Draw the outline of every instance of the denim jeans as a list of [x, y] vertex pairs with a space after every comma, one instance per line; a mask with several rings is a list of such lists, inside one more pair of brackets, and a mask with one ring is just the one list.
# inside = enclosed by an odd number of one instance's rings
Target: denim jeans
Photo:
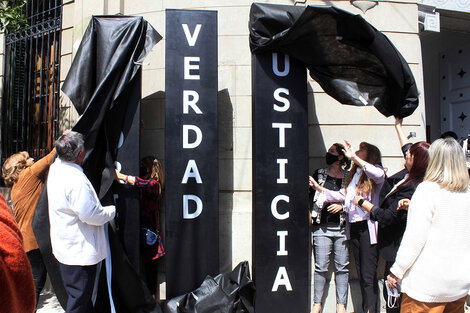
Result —
[[349, 262], [348, 243], [345, 237], [345, 233], [344, 228], [333, 230], [327, 227], [317, 226], [313, 233], [314, 237], [314, 251], [315, 261], [314, 284], [314, 303], [321, 303], [324, 292], [330, 261], [330, 257], [333, 252], [335, 268], [336, 301], [337, 303], [346, 305], [348, 293], [348, 283], [349, 273], [348, 268]]

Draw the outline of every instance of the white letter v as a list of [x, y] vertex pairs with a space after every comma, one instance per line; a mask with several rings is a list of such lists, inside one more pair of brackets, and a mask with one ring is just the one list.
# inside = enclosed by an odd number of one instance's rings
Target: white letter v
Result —
[[201, 28], [201, 24], [197, 24], [194, 31], [193, 35], [191, 35], [187, 24], [182, 24], [183, 29], [187, 40], [189, 45], [190, 46], [194, 46], [196, 42]]

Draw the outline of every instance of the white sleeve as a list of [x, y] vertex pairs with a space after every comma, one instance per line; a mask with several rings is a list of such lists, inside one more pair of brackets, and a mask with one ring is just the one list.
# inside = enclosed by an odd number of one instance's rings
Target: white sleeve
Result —
[[435, 211], [435, 207], [432, 200], [432, 191], [434, 183], [421, 183], [416, 190], [412, 198], [409, 206], [406, 229], [397, 254], [395, 262], [390, 270], [394, 275], [401, 279], [414, 263], [420, 253], [426, 242], [433, 217]]
[[111, 220], [115, 217], [115, 206], [113, 205], [103, 207], [100, 202], [94, 190], [90, 184], [84, 183], [79, 183], [71, 190], [69, 198], [70, 206], [73, 212], [75, 212], [80, 220], [84, 223], [97, 226], [102, 225]]

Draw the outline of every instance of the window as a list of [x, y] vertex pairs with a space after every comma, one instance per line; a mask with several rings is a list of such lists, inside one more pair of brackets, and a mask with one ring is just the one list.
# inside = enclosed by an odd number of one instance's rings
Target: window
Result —
[[7, 34], [5, 40], [5, 71], [2, 110], [1, 155], [2, 163], [8, 156], [19, 151], [25, 150], [33, 157], [39, 158], [51, 150], [58, 130], [59, 106], [59, 89], [62, 0], [29, 0], [25, 8], [28, 25], [25, 29]]

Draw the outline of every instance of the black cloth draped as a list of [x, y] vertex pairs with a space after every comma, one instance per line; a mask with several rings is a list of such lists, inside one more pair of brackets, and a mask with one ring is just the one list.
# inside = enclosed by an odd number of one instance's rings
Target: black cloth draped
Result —
[[371, 25], [361, 17], [335, 7], [327, 6], [311, 6], [303, 7], [254, 3], [251, 8], [249, 25], [250, 35], [250, 46], [252, 53], [273, 52], [281, 52], [299, 60], [309, 69], [310, 76], [320, 84], [324, 91], [341, 103], [359, 106], [374, 106], [386, 117], [393, 115], [401, 118], [411, 115], [418, 105], [418, 92], [414, 77], [406, 61], [386, 36]]

